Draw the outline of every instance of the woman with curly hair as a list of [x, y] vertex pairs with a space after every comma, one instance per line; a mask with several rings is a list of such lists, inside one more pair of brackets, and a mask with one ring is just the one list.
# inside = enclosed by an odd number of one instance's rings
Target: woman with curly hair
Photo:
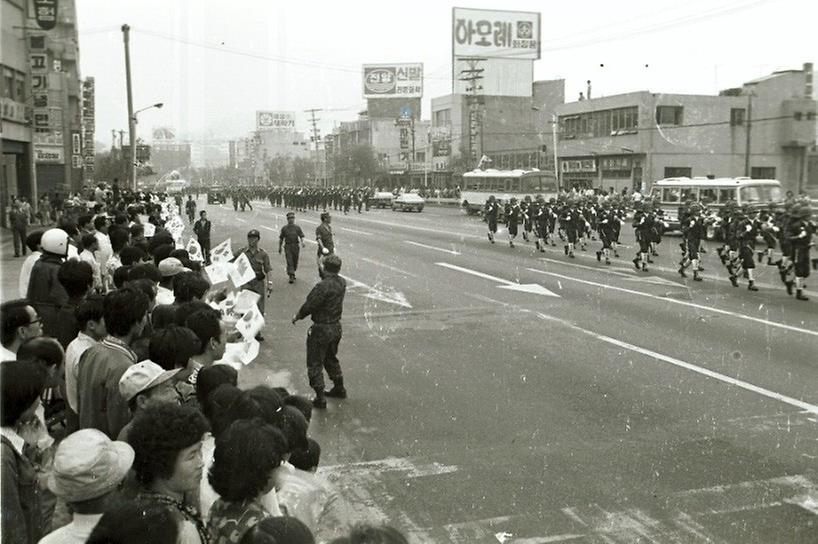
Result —
[[208, 527], [213, 544], [237, 544], [245, 533], [263, 519], [272, 516], [264, 507], [261, 498], [273, 489], [272, 472], [280, 466], [288, 449], [287, 441], [279, 430], [260, 419], [234, 421], [217, 439], [213, 462], [208, 479], [213, 488], [221, 497], [211, 506]]
[[138, 498], [144, 501], [163, 504], [171, 507], [180, 523], [180, 542], [209, 544], [209, 536], [197, 509], [185, 504], [184, 500], [185, 494], [198, 494], [203, 465], [201, 450], [202, 441], [209, 428], [207, 421], [197, 409], [169, 403], [156, 403], [145, 407], [134, 419], [127, 438], [135, 453], [133, 467], [137, 480], [142, 488]]

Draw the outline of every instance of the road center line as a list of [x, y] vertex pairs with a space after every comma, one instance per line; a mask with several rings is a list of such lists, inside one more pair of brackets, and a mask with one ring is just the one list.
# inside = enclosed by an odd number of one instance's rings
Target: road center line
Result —
[[437, 247], [419, 243], [412, 241], [406, 241], [406, 243], [416, 246], [449, 254], [454, 255], [461, 255], [461, 253], [457, 251], [444, 249]]
[[818, 331], [798, 327], [741, 314], [713, 307], [656, 295], [634, 290], [571, 277], [564, 275], [532, 268], [527, 268], [529, 271], [566, 280], [594, 286], [609, 290], [613, 290], [650, 298], [664, 302], [671, 303], [717, 313], [762, 324], [767, 326], [779, 328], [818, 337]]
[[268, 226], [262, 225], [261, 228], [274, 232], [277, 232], [277, 230], [273, 228]]
[[814, 405], [723, 374], [638, 346], [588, 330], [556, 317], [537, 312], [535, 314], [542, 320], [555, 322], [612, 345], [642, 354], [647, 356], [694, 372], [761, 395], [790, 405], [813, 414], [818, 414], [818, 405]]
[[516, 283], [509, 280], [504, 279], [489, 275], [482, 272], [477, 271], [451, 264], [443, 262], [437, 262], [436, 265], [440, 266], [461, 272], [472, 275], [506, 285], [513, 285]]

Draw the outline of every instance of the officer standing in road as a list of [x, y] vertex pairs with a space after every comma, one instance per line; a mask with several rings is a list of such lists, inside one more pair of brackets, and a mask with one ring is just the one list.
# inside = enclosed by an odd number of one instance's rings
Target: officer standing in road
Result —
[[320, 216], [322, 223], [316, 229], [316, 239], [318, 247], [317, 254], [318, 275], [323, 278], [323, 272], [322, 259], [326, 256], [334, 253], [334, 238], [331, 226], [331, 217], [329, 212], [323, 212]]
[[300, 226], [295, 224], [295, 212], [288, 212], [286, 216], [287, 218], [287, 224], [282, 228], [280, 232], [278, 252], [282, 254], [282, 245], [284, 246], [287, 269], [290, 285], [296, 280], [295, 273], [297, 269], [299, 256], [301, 248], [305, 247], [304, 238], [304, 234]]
[[[313, 400], [313, 407], [321, 409], [327, 408], [326, 397], [345, 399], [347, 396], [341, 367], [337, 355], [338, 348], [342, 335], [341, 318], [346, 287], [346, 282], [339, 274], [342, 262], [338, 256], [331, 254], [324, 258], [324, 273], [321, 281], [311, 290], [305, 302], [292, 319], [292, 323], [311, 315], [313, 323], [308, 332], [306, 341], [307, 357], [307, 370], [310, 385], [317, 394]], [[330, 391], [324, 391], [324, 369], [334, 385]]]
[[[266, 296], [272, 288], [272, 281], [267, 279], [265, 291], [265, 280], [272, 269], [270, 263], [269, 255], [262, 249], [258, 247], [260, 238], [260, 234], [258, 230], [254, 229], [249, 231], [247, 235], [248, 245], [242, 248], [235, 254], [234, 261], [243, 254], [246, 254], [255, 274], [255, 279], [246, 284], [246, 289], [250, 290], [260, 295], [258, 306], [262, 316], [265, 312], [265, 302]], [[260, 333], [256, 336], [256, 340], [261, 341], [265, 340]]]
[[188, 216], [190, 223], [194, 223], [197, 204], [193, 199], [193, 195], [188, 195], [188, 199], [185, 206], [186, 208], [186, 212]]
[[202, 251], [202, 255], [204, 259], [205, 265], [210, 265], [210, 246], [211, 222], [207, 219], [207, 211], [203, 210], [200, 213], [200, 218], [195, 223], [193, 227], [193, 232], [197, 235], [198, 241]]

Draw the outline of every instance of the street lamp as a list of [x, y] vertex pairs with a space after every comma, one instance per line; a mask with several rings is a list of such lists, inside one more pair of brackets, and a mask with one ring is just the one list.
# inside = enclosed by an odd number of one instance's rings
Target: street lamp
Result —
[[130, 148], [130, 156], [129, 175], [131, 183], [131, 189], [136, 192], [136, 125], [138, 121], [137, 115], [142, 112], [152, 108], [161, 109], [164, 104], [160, 102], [135, 111], [133, 113], [129, 118]]

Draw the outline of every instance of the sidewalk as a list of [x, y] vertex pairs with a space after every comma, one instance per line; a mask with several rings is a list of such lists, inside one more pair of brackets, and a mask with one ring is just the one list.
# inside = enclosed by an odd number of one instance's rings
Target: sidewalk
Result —
[[[7, 301], [19, 298], [18, 286], [20, 270], [24, 261], [24, 257], [14, 258], [13, 241], [12, 234], [10, 229], [0, 228], [0, 301]], [[47, 227], [37, 227], [40, 228], [49, 228]]]

